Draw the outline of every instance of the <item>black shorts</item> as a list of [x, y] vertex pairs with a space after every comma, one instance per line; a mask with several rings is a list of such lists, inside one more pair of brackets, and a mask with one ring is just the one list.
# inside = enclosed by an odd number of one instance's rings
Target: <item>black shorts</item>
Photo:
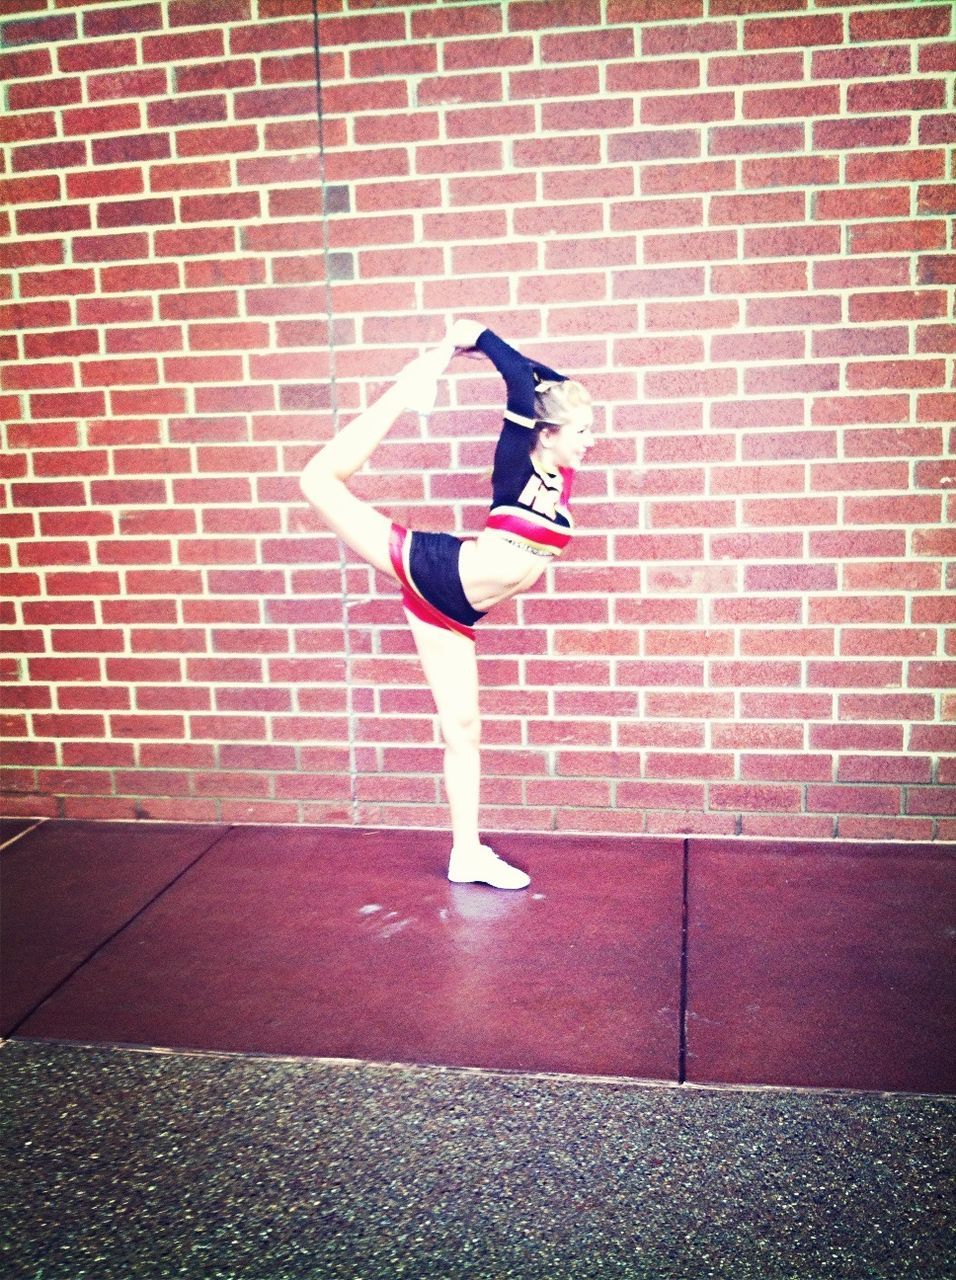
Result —
[[392, 562], [403, 588], [403, 602], [415, 615], [434, 625], [457, 631], [474, 639], [471, 629], [485, 614], [474, 609], [464, 592], [461, 582], [459, 567], [461, 540], [450, 534], [407, 530], [392, 524], [391, 554]]

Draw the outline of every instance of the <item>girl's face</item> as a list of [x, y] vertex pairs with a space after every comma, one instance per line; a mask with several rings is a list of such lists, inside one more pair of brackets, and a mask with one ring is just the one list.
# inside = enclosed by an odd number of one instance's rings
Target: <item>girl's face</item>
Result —
[[590, 407], [583, 406], [573, 412], [573, 416], [558, 427], [546, 428], [541, 434], [536, 452], [542, 460], [554, 470], [563, 467], [577, 470], [582, 465], [585, 455], [594, 443], [593, 428], [593, 413]]

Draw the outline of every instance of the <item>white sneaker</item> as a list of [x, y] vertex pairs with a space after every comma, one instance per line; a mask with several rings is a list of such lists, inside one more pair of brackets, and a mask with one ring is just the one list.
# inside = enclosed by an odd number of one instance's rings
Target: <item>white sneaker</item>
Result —
[[454, 883], [485, 883], [496, 888], [514, 890], [526, 888], [530, 883], [530, 878], [527, 874], [503, 861], [488, 846], [480, 845], [477, 851], [459, 853], [453, 848], [448, 869], [448, 879]]
[[443, 344], [415, 358], [401, 370], [396, 379], [396, 384], [403, 389], [406, 408], [426, 415], [434, 409], [437, 398], [438, 381], [454, 352], [454, 348]]

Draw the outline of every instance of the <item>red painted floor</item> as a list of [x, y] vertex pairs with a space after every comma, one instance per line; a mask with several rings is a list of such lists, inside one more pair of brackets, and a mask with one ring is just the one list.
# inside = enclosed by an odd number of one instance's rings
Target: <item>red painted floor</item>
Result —
[[1, 1033], [5, 1036], [631, 1077], [660, 1080], [954, 1092], [953, 847], [804, 844], [664, 838], [500, 837], [495, 847], [533, 874], [532, 888], [516, 894], [449, 884], [444, 876], [448, 837], [431, 832], [46, 821], [13, 837], [1, 852], [3, 980]]
[[863, 1089], [952, 1092], [956, 1086], [953, 1051], [956, 1023], [954, 850], [932, 845], [835, 845], [831, 843], [693, 840], [689, 862], [689, 950], [687, 1075], [693, 1081], [814, 1086], [845, 1085]]

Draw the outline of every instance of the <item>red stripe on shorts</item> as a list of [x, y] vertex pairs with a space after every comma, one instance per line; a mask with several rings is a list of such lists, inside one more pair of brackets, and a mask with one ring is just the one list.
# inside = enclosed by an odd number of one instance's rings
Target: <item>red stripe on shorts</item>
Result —
[[402, 588], [402, 599], [404, 607], [416, 617], [428, 624], [459, 633], [474, 642], [476, 633], [472, 628], [451, 618], [424, 599], [415, 588], [406, 571], [403, 554], [405, 542], [410, 532], [400, 525], [393, 523], [390, 530], [389, 550], [391, 562]]

